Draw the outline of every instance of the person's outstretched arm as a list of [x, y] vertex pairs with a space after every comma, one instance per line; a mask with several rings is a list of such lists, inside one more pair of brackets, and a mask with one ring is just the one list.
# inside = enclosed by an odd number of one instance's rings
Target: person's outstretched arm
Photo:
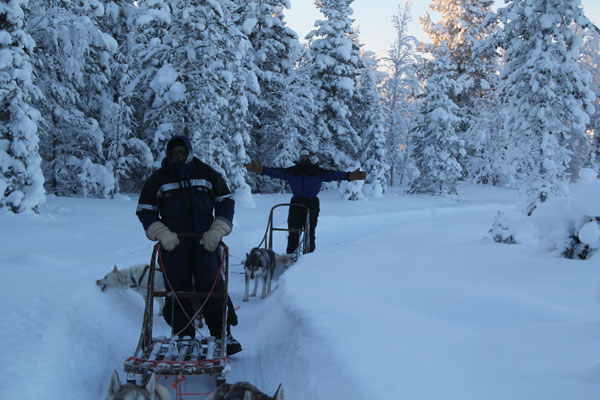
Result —
[[252, 162], [245, 165], [246, 169], [250, 172], [256, 173], [256, 174], [268, 176], [273, 178], [285, 180], [289, 181], [293, 176], [284, 169], [282, 168], [276, 168], [264, 167], [260, 164], [253, 160]]
[[366, 178], [366, 173], [365, 171], [361, 171], [360, 168], [358, 168], [354, 171], [348, 172], [348, 181], [363, 180]]
[[349, 172], [339, 171], [323, 170], [321, 177], [324, 182], [340, 181], [347, 180], [347, 181], [364, 180], [366, 177], [366, 171], [360, 171], [360, 168], [358, 168], [354, 171]]
[[244, 165], [246, 166], [247, 171], [258, 174], [258, 175], [262, 175], [264, 170], [263, 166], [256, 161], [254, 160], [251, 161], [253, 162]]

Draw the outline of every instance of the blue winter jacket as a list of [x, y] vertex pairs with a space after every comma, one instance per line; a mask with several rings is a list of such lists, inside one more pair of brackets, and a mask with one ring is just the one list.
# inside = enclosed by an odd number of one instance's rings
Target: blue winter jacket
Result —
[[193, 156], [191, 145], [188, 139], [182, 136], [176, 136], [169, 141], [182, 140], [188, 149], [188, 160], [178, 162], [171, 160], [168, 156], [161, 162], [161, 167], [152, 174], [145, 183], [141, 192], [136, 213], [146, 231], [153, 222], [161, 221], [172, 231], [178, 233], [202, 233], [207, 230], [215, 219], [221, 219], [232, 225], [234, 210], [234, 203], [233, 196], [222, 176], [212, 168]]
[[321, 189], [322, 183], [335, 181], [348, 180], [348, 172], [328, 170], [315, 165], [304, 166], [298, 164], [287, 168], [274, 168], [264, 167], [263, 171], [263, 175], [269, 176], [275, 178], [285, 180], [289, 183], [294, 197], [304, 197], [313, 198], [317, 196]]

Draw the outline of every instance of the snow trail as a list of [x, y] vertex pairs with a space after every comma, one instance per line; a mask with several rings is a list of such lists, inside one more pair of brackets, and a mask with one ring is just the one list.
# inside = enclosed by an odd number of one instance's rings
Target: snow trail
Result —
[[[515, 245], [499, 245], [486, 237], [498, 209], [516, 216], [516, 192], [499, 189], [464, 185], [459, 200], [405, 195], [399, 192], [355, 202], [338, 200], [338, 192], [322, 192], [316, 252], [304, 256], [287, 271], [279, 273], [269, 297], [242, 302], [244, 283], [240, 258], [261, 240], [271, 206], [289, 201], [289, 195], [255, 195], [256, 208], [237, 207], [233, 233], [225, 238], [231, 252], [230, 290], [241, 323], [232, 330], [245, 349], [233, 357], [229, 381], [247, 380], [271, 395], [282, 382], [288, 399], [364, 399], [404, 397], [423, 400], [440, 397], [461, 400], [469, 398], [529, 400], [533, 398], [586, 400], [600, 395], [599, 357], [600, 315], [595, 297], [600, 279], [599, 258], [577, 261], [553, 257], [540, 243], [531, 227], [518, 227], [526, 230], [525, 240]], [[4, 338], [0, 346], [5, 362], [0, 369], [0, 399], [37, 399], [42, 392], [47, 399], [104, 399], [111, 371], [116, 368], [123, 378], [122, 363], [135, 351], [141, 328], [144, 300], [132, 291], [101, 292], [95, 283], [117, 264], [121, 268], [149, 261], [152, 248], [135, 217], [136, 201], [124, 197], [114, 200], [98, 200], [50, 197], [39, 215], [0, 215], [2, 227], [0, 256], [7, 281], [0, 323]], [[208, 390], [207, 381], [187, 383], [190, 391]], [[166, 324], [155, 317], [155, 334], [169, 334]], [[286, 247], [284, 234], [276, 239], [276, 251]], [[277, 222], [285, 224], [285, 214]]]

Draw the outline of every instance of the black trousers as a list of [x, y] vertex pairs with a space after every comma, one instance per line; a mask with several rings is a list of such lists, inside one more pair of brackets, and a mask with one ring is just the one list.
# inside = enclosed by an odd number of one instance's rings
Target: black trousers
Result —
[[[163, 309], [163, 317], [168, 324], [173, 327], [173, 333], [177, 333], [187, 324], [188, 320], [186, 314], [191, 318], [197, 310], [196, 305], [202, 304], [205, 299], [201, 298], [197, 301], [192, 302], [189, 298], [179, 298], [184, 308], [185, 314], [178, 303], [173, 304], [173, 297], [167, 296], [165, 300], [165, 305]], [[217, 321], [222, 323], [222, 318], [219, 317], [222, 315], [222, 304], [219, 297], [218, 307], [213, 306], [205, 306], [203, 313], [205, 320]], [[228, 297], [227, 333], [231, 333], [230, 327], [238, 324], [237, 315], [230, 297]], [[180, 337], [188, 336], [195, 337], [195, 326], [192, 322], [180, 335]], [[212, 336], [219, 338], [221, 337], [221, 324], [215, 327], [213, 323], [213, 330], [209, 325], [209, 330]]]
[[[304, 197], [292, 197], [291, 204], [301, 204], [309, 208], [310, 214], [309, 220], [310, 226], [308, 234], [309, 234], [309, 246], [307, 253], [313, 252], [315, 248], [315, 231], [318, 219], [320, 208], [320, 203], [317, 197], [310, 198]], [[304, 207], [296, 206], [290, 206], [288, 217], [288, 229], [292, 229], [299, 230], [303, 228], [306, 222], [306, 210]], [[289, 254], [293, 253], [297, 249], [299, 242], [299, 231], [294, 232], [290, 231], [288, 237], [288, 243], [286, 252]]]
[[[168, 279], [175, 291], [186, 291], [209, 292], [216, 279], [214, 293], [224, 293], [224, 282], [222, 276], [218, 275], [220, 264], [220, 258], [218, 252], [208, 252], [199, 244], [197, 238], [184, 238], [181, 244], [172, 251], [167, 251], [161, 248], [161, 252]], [[195, 328], [193, 323], [188, 325], [186, 314], [191, 318], [196, 311], [191, 298], [179, 297], [181, 305], [170, 296], [166, 296], [163, 317], [173, 329], [173, 333], [177, 333], [187, 326], [179, 335], [195, 337]], [[204, 318], [212, 336], [220, 337], [223, 325], [223, 296], [211, 296], [207, 301], [203, 310]], [[230, 299], [228, 301], [227, 331], [230, 325], [237, 325], [237, 317]], [[165, 290], [171, 290], [165, 278]]]

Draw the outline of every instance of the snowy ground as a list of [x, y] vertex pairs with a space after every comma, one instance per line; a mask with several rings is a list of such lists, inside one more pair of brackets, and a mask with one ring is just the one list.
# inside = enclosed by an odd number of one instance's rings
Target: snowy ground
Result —
[[[226, 238], [232, 255], [231, 293], [241, 322], [233, 331], [245, 350], [233, 357], [229, 381], [247, 380], [270, 394], [283, 382], [287, 400], [320, 399], [503, 399], [586, 400], [600, 397], [600, 306], [595, 298], [600, 277], [600, 255], [583, 262], [558, 258], [541, 244], [533, 228], [523, 225], [519, 245], [500, 245], [486, 237], [497, 210], [516, 216], [516, 192], [494, 188], [462, 186], [460, 200], [406, 195], [398, 191], [383, 197], [354, 202], [339, 200], [337, 191], [322, 193], [316, 252], [305, 256], [276, 280], [275, 289], [265, 300], [253, 298], [247, 303], [241, 302], [244, 283], [239, 264], [246, 251], [260, 243], [272, 205], [289, 201], [289, 195], [255, 195], [256, 208], [236, 208], [234, 232]], [[135, 216], [136, 196], [104, 200], [49, 197], [40, 215], [0, 215], [0, 257], [5, 285], [2, 297], [1, 332], [0, 399], [104, 399], [112, 369], [122, 372], [123, 361], [134, 352], [139, 336], [143, 309], [143, 298], [129, 290], [102, 293], [94, 283], [117, 264], [120, 268], [149, 261], [152, 248]], [[276, 250], [284, 251], [285, 237], [276, 238]], [[277, 224], [284, 224], [285, 215], [279, 215]], [[160, 319], [156, 330], [167, 329]]]

